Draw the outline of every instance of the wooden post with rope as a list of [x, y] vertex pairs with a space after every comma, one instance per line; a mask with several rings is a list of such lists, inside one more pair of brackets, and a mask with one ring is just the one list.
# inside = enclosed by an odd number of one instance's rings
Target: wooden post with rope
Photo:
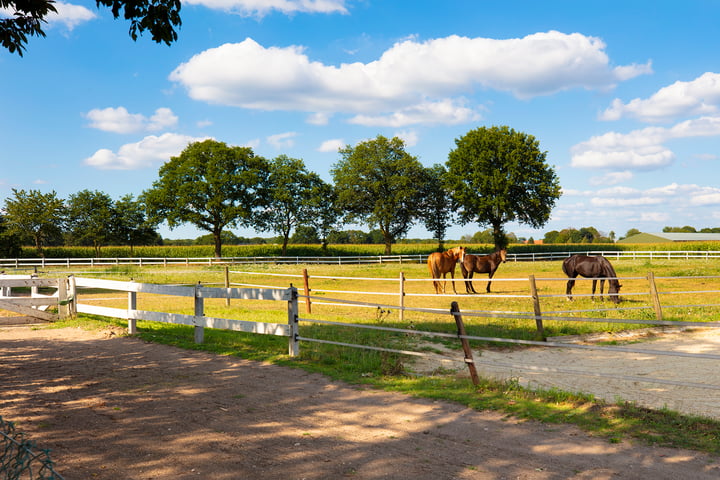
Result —
[[457, 301], [453, 301], [451, 304], [451, 312], [455, 319], [458, 330], [458, 335], [461, 341], [465, 356], [464, 360], [468, 367], [473, 384], [476, 386], [480, 383], [469, 342], [466, 337], [466, 332]]

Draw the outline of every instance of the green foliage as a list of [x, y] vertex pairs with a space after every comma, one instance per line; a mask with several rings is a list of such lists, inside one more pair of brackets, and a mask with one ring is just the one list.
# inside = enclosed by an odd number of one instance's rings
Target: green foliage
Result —
[[539, 151], [539, 143], [534, 137], [503, 126], [476, 129], [455, 140], [456, 148], [450, 152], [447, 164], [447, 185], [454, 199], [460, 207], [460, 221], [464, 223], [472, 222], [492, 226], [496, 248], [506, 247], [503, 225], [513, 220], [539, 229], [549, 220], [551, 211], [561, 192], [558, 178], [552, 168], [546, 164], [546, 152]]
[[374, 139], [358, 143], [355, 147], [348, 146], [340, 151], [342, 158], [331, 170], [334, 179], [339, 207], [344, 211], [348, 222], [359, 221], [372, 227], [376, 227], [382, 232], [385, 243], [385, 253], [390, 255], [393, 242], [407, 233], [416, 219], [421, 215], [420, 205], [422, 197], [422, 187], [425, 179], [425, 169], [419, 161], [405, 151], [404, 141], [397, 137], [389, 139], [379, 135]]
[[238, 225], [253, 226], [257, 213], [267, 205], [269, 165], [265, 159], [254, 155], [252, 149], [245, 147], [230, 147], [224, 143], [213, 140], [191, 143], [178, 157], [173, 157], [160, 168], [158, 180], [154, 182], [152, 188], [142, 193], [141, 200], [145, 203], [150, 221], [158, 223], [164, 220], [171, 229], [187, 222], [212, 234], [215, 241], [215, 256], [220, 257], [222, 248], [221, 234], [225, 228]]
[[61, 237], [66, 215], [66, 210], [62, 199], [58, 198], [55, 191], [45, 194], [36, 189], [28, 191], [13, 189], [14, 198], [6, 198], [5, 203], [5, 216], [7, 233], [17, 235], [21, 240], [30, 239], [35, 247], [35, 254], [42, 256], [44, 247], [49, 244], [58, 243]]
[[68, 238], [70, 244], [81, 245], [92, 245], [95, 250], [95, 255], [99, 256], [101, 246], [117, 240], [112, 236], [117, 229], [117, 224], [115, 220], [115, 212], [112, 199], [105, 193], [97, 191], [92, 191], [85, 189], [69, 197], [67, 211]]
[[[177, 39], [175, 28], [181, 25], [180, 11], [181, 5], [181, 0], [96, 0], [97, 7], [105, 6], [110, 8], [115, 19], [122, 15], [127, 20], [131, 22], [129, 33], [133, 40], [137, 40], [137, 36], [148, 30], [155, 42], [169, 45]], [[0, 0], [0, 8], [8, 8], [12, 16], [8, 18], [0, 18], [0, 44], [11, 53], [17, 53], [22, 56], [28, 40], [28, 36], [44, 37], [45, 33], [41, 25], [47, 21], [48, 14], [57, 13], [53, 0], [40, 0], [31, 2], [15, 0]]]

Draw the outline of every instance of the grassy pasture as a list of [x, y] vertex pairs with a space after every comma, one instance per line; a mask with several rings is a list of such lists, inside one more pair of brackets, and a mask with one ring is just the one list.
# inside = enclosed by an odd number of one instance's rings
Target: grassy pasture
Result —
[[[191, 327], [139, 321], [139, 336], [150, 341], [300, 367], [352, 382], [363, 383], [425, 397], [451, 400], [479, 409], [495, 409], [524, 418], [571, 423], [610, 439], [633, 438], [656, 444], [680, 446], [720, 454], [720, 422], [685, 416], [669, 411], [651, 411], [623, 401], [610, 405], [583, 394], [558, 391], [528, 391], [512, 382], [500, 383], [484, 379], [478, 388], [449, 372], [431, 377], [405, 376], [407, 356], [303, 341], [299, 358], [287, 357], [287, 338], [246, 334], [206, 329], [204, 345], [194, 345]], [[303, 291], [302, 269], [307, 268], [313, 298], [312, 313], [308, 314], [301, 298], [300, 317], [342, 322], [455, 333], [454, 319], [447, 313], [451, 301], [457, 301], [462, 310], [532, 313], [528, 277], [535, 275], [543, 313], [602, 308], [598, 313], [581, 312], [573, 315], [613, 319], [655, 319], [651, 308], [624, 310], [616, 308], [613, 303], [579, 296], [572, 302], [565, 300], [565, 279], [558, 262], [507, 263], [500, 266], [490, 294], [466, 295], [463, 283], [457, 282], [458, 296], [435, 294], [425, 264], [343, 265], [256, 265], [230, 269], [231, 286], [249, 285], [286, 287], [291, 283]], [[653, 272], [660, 292], [682, 291], [687, 293], [660, 295], [663, 306], [716, 303], [717, 293], [703, 293], [720, 290], [720, 278], [690, 278], [720, 276], [720, 263], [712, 260], [639, 260], [621, 259], [612, 261], [623, 286], [621, 307], [649, 307], [647, 273]], [[223, 286], [225, 272], [223, 267], [141, 267], [118, 266], [72, 272], [78, 276], [168, 284]], [[301, 322], [300, 333], [305, 337], [406, 350], [433, 350], [430, 346], [419, 347], [416, 336], [340, 326]], [[288, 320], [285, 302], [232, 300], [229, 307], [221, 300], [205, 300], [205, 312], [208, 316], [283, 323]], [[463, 316], [469, 335], [531, 339], [535, 337], [535, 321], [468, 316]], [[545, 322], [547, 336], [568, 335], [639, 328], [643, 325], [603, 322]], [[405, 275], [405, 307], [443, 309], [439, 313], [407, 312], [402, 322], [396, 308], [353, 307], [321, 304], [320, 299], [348, 299], [396, 306], [399, 302], [399, 276]], [[140, 309], [193, 314], [193, 299], [140, 294], [137, 301]], [[720, 321], [720, 307], [681, 307], [665, 309], [665, 320]], [[83, 290], [78, 293], [81, 302], [123, 308], [127, 306], [127, 293]], [[99, 328], [112, 324], [124, 326], [126, 321], [81, 315], [79, 319], [59, 324]], [[574, 294], [589, 294], [590, 281], [577, 281]], [[476, 275], [475, 290], [484, 292], [487, 275]], [[455, 348], [460, 348], [458, 340], [434, 340]], [[65, 275], [68, 271], [44, 272], [44, 276]]]

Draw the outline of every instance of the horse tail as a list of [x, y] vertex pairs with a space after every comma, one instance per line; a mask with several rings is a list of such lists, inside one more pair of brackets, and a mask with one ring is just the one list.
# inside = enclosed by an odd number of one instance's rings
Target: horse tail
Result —
[[569, 268], [570, 260], [574, 257], [569, 257], [563, 261], [562, 265], [562, 269], [566, 276], [570, 277], [572, 276], [570, 272], [569, 273]]

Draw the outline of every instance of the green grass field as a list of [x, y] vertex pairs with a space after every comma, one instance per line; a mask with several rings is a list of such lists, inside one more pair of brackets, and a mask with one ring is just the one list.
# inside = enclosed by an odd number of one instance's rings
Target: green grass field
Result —
[[[611, 303], [580, 296], [570, 303], [565, 298], [565, 280], [559, 262], [507, 263], [500, 266], [490, 294], [434, 295], [425, 264], [343, 265], [272, 265], [242, 266], [243, 273], [233, 267], [229, 274], [232, 286], [297, 286], [303, 295], [302, 269], [307, 269], [313, 302], [310, 314], [301, 298], [300, 318], [450, 333], [456, 333], [454, 318], [448, 314], [451, 301], [457, 301], [463, 312], [533, 312], [528, 277], [535, 276], [543, 312], [560, 312], [564, 316], [590, 316], [602, 319], [628, 319], [651, 320], [656, 317], [650, 303], [647, 274], [652, 272], [656, 278], [665, 320], [704, 322], [720, 320], [720, 307], [690, 307], [715, 303], [720, 282], [720, 264], [712, 260], [613, 260], [622, 284], [620, 308]], [[635, 438], [653, 443], [691, 448], [720, 454], [720, 422], [699, 418], [692, 418], [668, 411], [653, 411], [628, 403], [608, 404], [585, 395], [556, 391], [529, 391], [511, 382], [500, 383], [485, 379], [477, 388], [467, 379], [450, 374], [427, 377], [408, 376], [405, 366], [410, 360], [404, 355], [302, 341], [300, 357], [287, 356], [287, 339], [206, 329], [204, 344], [195, 345], [191, 327], [139, 321], [139, 335], [146, 340], [299, 367], [351, 382], [361, 382], [414, 395], [456, 401], [474, 408], [500, 410], [516, 416], [550, 422], [573, 423], [615, 441], [622, 438]], [[75, 272], [79, 276], [154, 283], [223, 286], [226, 271], [221, 267], [185, 268], [120, 266]], [[301, 321], [300, 332], [303, 337], [401, 350], [428, 349], [424, 339], [421, 348], [417, 336], [333, 325], [321, 325]], [[288, 320], [285, 302], [233, 300], [228, 307], [222, 299], [204, 302], [206, 316], [284, 323]], [[528, 339], [536, 338], [535, 320], [490, 318], [464, 315], [468, 335]], [[544, 333], [549, 336], [582, 334], [640, 328], [644, 325], [609, 322], [547, 321]], [[138, 309], [193, 314], [193, 300], [141, 294], [138, 299]], [[127, 293], [100, 291], [79, 291], [80, 302], [123, 308], [127, 305]], [[62, 323], [85, 326], [124, 325], [125, 321], [81, 316], [78, 320]], [[440, 309], [434, 313], [406, 311], [402, 320], [396, 306], [400, 304], [400, 274], [404, 277], [405, 307]], [[322, 304], [327, 299], [348, 299], [368, 303], [379, 302], [391, 307], [354, 307]], [[590, 294], [590, 281], [577, 281], [575, 294]], [[481, 274], [474, 287], [484, 293], [487, 276]], [[458, 340], [434, 339], [452, 348], [460, 348]], [[602, 309], [597, 312], [568, 313], [572, 310]], [[457, 292], [465, 292], [464, 284], [457, 282]]]

